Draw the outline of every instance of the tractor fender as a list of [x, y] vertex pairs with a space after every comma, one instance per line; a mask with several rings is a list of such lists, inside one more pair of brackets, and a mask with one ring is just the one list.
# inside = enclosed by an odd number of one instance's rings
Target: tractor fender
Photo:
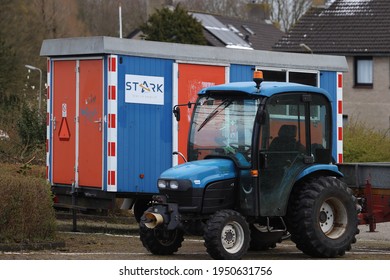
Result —
[[325, 173], [326, 175], [331, 176], [339, 177], [343, 177], [343, 175], [339, 170], [337, 166], [338, 165], [324, 164], [315, 164], [317, 165], [313, 165], [306, 168], [297, 176], [296, 181], [298, 181], [310, 175], [315, 173], [320, 172], [323, 174]]
[[295, 183], [291, 185], [291, 186], [288, 191], [288, 195], [285, 199], [283, 206], [284, 214], [286, 210], [287, 211], [288, 202], [292, 191], [295, 184], [296, 183], [300, 181], [304, 181], [305, 179], [310, 178], [323, 176], [338, 177], [336, 178], [344, 177], [344, 175], [339, 171], [337, 166], [336, 165], [326, 164], [317, 164], [308, 167], [303, 170], [299, 173], [294, 181]]
[[[281, 186], [273, 192], [273, 196], [266, 196], [268, 195], [263, 193], [263, 195], [259, 198], [264, 200], [260, 201], [260, 202], [264, 207], [260, 209], [260, 216], [283, 216], [286, 214], [287, 208], [289, 201], [290, 196], [294, 186], [297, 182], [302, 181], [307, 178], [318, 176], [326, 176], [343, 177], [343, 175], [338, 169], [337, 165], [325, 164], [314, 164], [307, 167], [298, 171], [297, 175], [287, 176], [287, 180], [283, 181]], [[273, 207], [268, 207], [272, 203]], [[263, 205], [269, 205], [267, 207]]]

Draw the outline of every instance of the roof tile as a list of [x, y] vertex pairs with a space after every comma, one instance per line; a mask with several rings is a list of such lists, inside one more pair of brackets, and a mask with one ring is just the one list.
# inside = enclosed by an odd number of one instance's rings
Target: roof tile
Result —
[[369, 55], [390, 54], [390, 1], [386, 0], [336, 0], [329, 8], [321, 8], [313, 7], [304, 15], [294, 27], [273, 46], [273, 50], [295, 52], [304, 52], [300, 44], [304, 43], [315, 53]]

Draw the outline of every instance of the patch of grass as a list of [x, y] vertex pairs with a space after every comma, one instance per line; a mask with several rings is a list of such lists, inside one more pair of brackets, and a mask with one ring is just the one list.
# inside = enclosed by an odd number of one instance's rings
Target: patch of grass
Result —
[[390, 162], [390, 136], [389, 131], [379, 131], [367, 126], [364, 122], [351, 121], [344, 129], [344, 162]]
[[15, 165], [0, 165], [0, 243], [23, 243], [47, 241], [55, 239], [56, 227], [56, 220], [53, 205], [52, 196], [49, 185], [42, 175], [43, 167], [13, 166]]

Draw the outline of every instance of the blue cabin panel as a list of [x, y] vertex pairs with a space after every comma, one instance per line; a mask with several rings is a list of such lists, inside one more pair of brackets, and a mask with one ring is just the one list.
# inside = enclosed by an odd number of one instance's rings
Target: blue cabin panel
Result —
[[254, 67], [255, 66], [250, 65], [246, 65], [232, 64], [230, 68], [230, 82], [238, 82], [251, 81], [253, 77]]
[[118, 155], [117, 166], [117, 192], [154, 193], [158, 192], [156, 179], [165, 170], [171, 167], [172, 163], [172, 71], [173, 60], [124, 56], [118, 56], [118, 144], [117, 151]]

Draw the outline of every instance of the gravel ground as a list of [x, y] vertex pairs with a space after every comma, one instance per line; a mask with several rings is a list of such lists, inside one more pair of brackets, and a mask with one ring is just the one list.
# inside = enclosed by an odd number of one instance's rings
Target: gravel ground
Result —
[[[138, 226], [133, 218], [127, 217], [125, 218], [105, 220], [93, 220], [80, 218], [77, 224], [78, 232], [72, 232], [73, 225], [71, 219], [62, 219], [58, 220], [58, 239], [63, 242], [64, 246], [60, 246], [43, 250], [33, 250], [29, 249], [13, 251], [8, 249], [0, 252], [0, 260], [10, 260], [14, 259], [25, 260], [33, 259], [48, 260], [126, 260], [130, 259], [141, 260], [173, 260], [177, 259], [186, 260], [192, 259], [205, 260], [210, 259], [203, 244], [203, 240], [199, 237], [192, 236], [186, 237], [182, 247], [177, 253], [171, 256], [156, 256], [149, 253], [142, 245], [139, 239], [138, 232]], [[344, 256], [336, 259], [345, 260], [390, 260], [390, 223], [377, 224], [376, 232], [369, 232], [368, 226], [364, 225], [359, 226], [360, 233], [357, 237], [357, 243], [352, 245], [352, 250]], [[300, 252], [290, 240], [285, 240], [274, 249], [266, 251], [254, 252], [248, 252], [244, 259], [297, 260], [312, 259]]]
[[377, 223], [375, 232], [369, 232], [369, 226], [367, 225], [363, 225], [359, 226], [360, 232], [358, 236], [358, 240], [371, 240], [386, 241], [390, 241], [390, 222], [386, 222], [388, 223]]

